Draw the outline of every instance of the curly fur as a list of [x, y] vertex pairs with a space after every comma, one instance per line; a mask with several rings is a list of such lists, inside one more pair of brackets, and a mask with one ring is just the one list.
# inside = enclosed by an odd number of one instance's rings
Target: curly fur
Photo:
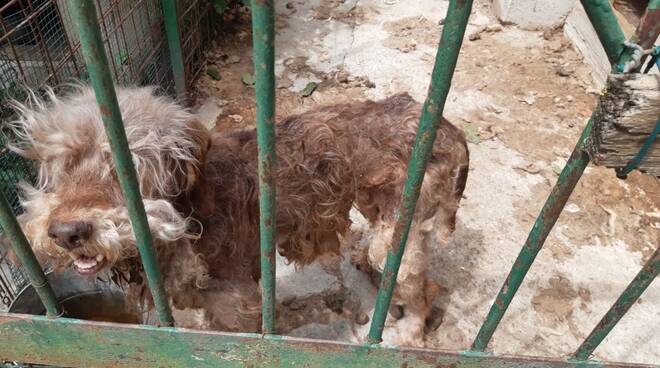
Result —
[[[211, 136], [191, 115], [168, 98], [155, 96], [151, 88], [118, 88], [118, 99], [160, 265], [174, 307], [206, 308], [213, 328], [237, 331], [256, 331], [259, 327], [259, 279], [257, 147], [255, 130]], [[356, 263], [382, 271], [406, 174], [406, 168], [422, 107], [405, 93], [378, 102], [364, 101], [323, 107], [282, 120], [276, 125], [277, 145], [277, 248], [280, 254], [301, 268], [328, 253], [340, 254], [340, 240], [350, 227], [349, 210], [355, 206], [371, 223], [376, 232], [367, 251], [353, 257]], [[129, 288], [129, 295], [141, 301], [149, 301], [134, 238], [113, 165], [110, 146], [91, 89], [82, 86], [64, 98], [50, 92], [48, 102], [33, 98], [28, 103], [16, 105], [20, 118], [10, 124], [20, 140], [10, 148], [39, 162], [39, 179], [36, 188], [23, 183], [25, 212], [19, 219], [38, 256], [66, 268], [78, 254], [90, 257], [101, 254]], [[400, 338], [400, 344], [422, 344], [424, 323], [439, 288], [427, 276], [428, 232], [435, 230], [445, 239], [453, 230], [455, 217], [467, 176], [468, 150], [462, 133], [444, 119], [439, 124], [438, 133], [422, 187], [413, 226], [401, 269], [395, 299], [414, 320], [410, 333]], [[71, 250], [60, 248], [49, 238], [46, 229], [53, 220], [92, 222], [93, 235], [82, 247]]]

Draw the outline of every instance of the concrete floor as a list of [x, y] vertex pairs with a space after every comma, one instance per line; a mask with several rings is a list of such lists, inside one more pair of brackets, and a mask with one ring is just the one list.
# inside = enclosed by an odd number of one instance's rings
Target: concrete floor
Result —
[[[497, 24], [487, 1], [476, 1], [444, 116], [465, 129], [470, 138], [471, 168], [457, 228], [450, 244], [438, 244], [433, 253], [433, 273], [446, 289], [436, 304], [444, 315], [439, 328], [426, 336], [430, 347], [457, 350], [467, 350], [527, 235], [536, 216], [595, 105], [597, 89], [592, 84], [591, 72], [560, 32], [525, 31]], [[660, 186], [657, 179], [634, 174], [626, 182], [616, 179], [613, 170], [589, 167], [488, 347], [496, 353], [565, 357], [573, 352], [660, 243]], [[283, 116], [323, 104], [352, 99], [379, 98], [405, 90], [420, 101], [425, 97], [447, 1], [419, 0], [413, 3], [401, 0], [296, 0], [278, 3], [276, 58], [278, 81], [278, 115]], [[356, 312], [372, 313], [375, 291], [368, 278], [343, 260], [339, 277], [317, 263], [299, 272], [279, 261], [278, 266], [278, 299], [289, 303], [281, 323], [285, 333], [298, 336], [364, 341], [368, 326], [354, 323]], [[207, 124], [220, 132], [254, 125], [253, 89], [241, 83], [242, 74], [251, 72], [249, 20], [238, 18], [209, 55], [209, 66], [221, 71], [222, 81], [203, 77], [198, 86], [201, 108]], [[656, 281], [596, 351], [595, 359], [660, 364], [660, 284]], [[328, 298], [339, 298], [352, 307], [339, 314], [327, 307]], [[356, 218], [356, 241], [368, 241], [369, 230]], [[302, 97], [299, 93], [311, 80], [320, 83], [312, 96]], [[386, 337], [405, 327], [405, 321], [389, 322]], [[339, 82], [337, 72], [349, 76], [348, 82]]]

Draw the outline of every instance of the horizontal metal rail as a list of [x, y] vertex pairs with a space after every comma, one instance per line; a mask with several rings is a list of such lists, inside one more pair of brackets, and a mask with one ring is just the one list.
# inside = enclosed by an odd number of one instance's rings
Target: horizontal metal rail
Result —
[[649, 261], [644, 266], [597, 325], [592, 331], [575, 353], [574, 357], [578, 360], [584, 360], [588, 359], [596, 348], [616, 325], [619, 321], [650, 285], [660, 272], [660, 248], [657, 248]]
[[[473, 343], [472, 347], [473, 351], [484, 351], [526, 275], [543, 245], [590, 160], [585, 148], [587, 140], [591, 133], [594, 115], [592, 114], [574, 149], [534, 224], [507, 277]], [[613, 64], [625, 62], [631, 59], [631, 52], [623, 48], [624, 35], [611, 8], [610, 0], [581, 0], [583, 5], [603, 45], [610, 60]], [[652, 0], [650, 5], [659, 1]]]
[[97, 17], [96, 9], [93, 0], [74, 0], [70, 9], [80, 37], [83, 54], [112, 151], [113, 159], [116, 167], [118, 179], [124, 195], [137, 245], [154, 303], [161, 325], [170, 326], [174, 323], [167, 296], [164, 289], [155, 252], [153, 248], [153, 241], [141, 196], [139, 186], [120, 111]]
[[[54, 320], [38, 316], [0, 314], [0, 360], [8, 360], [74, 366], [103, 367], [110, 366], [216, 366], [220, 363], [231, 366], [255, 365], [260, 366], [300, 365], [309, 367], [342, 366], [397, 366], [419, 367], [442, 366], [539, 367], [604, 366], [599, 362], [585, 360], [660, 272], [660, 249], [656, 252], [569, 361], [521, 357], [500, 357], [482, 353], [562, 210], [589, 161], [583, 148], [592, 127], [592, 119], [587, 125], [542, 210], [473, 345], [473, 351], [458, 353], [419, 349], [392, 348], [373, 344], [380, 341], [424, 175], [451, 83], [472, 5], [472, 0], [451, 0], [436, 59], [431, 83], [413, 148], [392, 242], [381, 281], [369, 335], [369, 344], [363, 345], [250, 334], [196, 332], [179, 329], [89, 322], [64, 318]], [[93, 0], [76, 0], [71, 9], [80, 36], [83, 53], [112, 149], [120, 184], [125, 197], [137, 243], [161, 324], [169, 327], [174, 323], [163, 286], [134, 167], [120, 113]], [[257, 110], [257, 132], [259, 151], [260, 227], [263, 310], [263, 333], [273, 334], [275, 326], [275, 250], [276, 228], [275, 177], [277, 165], [275, 152], [274, 13], [273, 0], [252, 0], [253, 36]], [[0, 194], [0, 222], [16, 253], [27, 269], [32, 281], [50, 316], [58, 316], [62, 311], [6, 199]], [[631, 58], [622, 46], [622, 34], [607, 0], [582, 1], [610, 59], [622, 63]], [[657, 26], [647, 28], [642, 21], [642, 44], [659, 35]], [[660, 0], [651, 0], [646, 16], [657, 17]], [[607, 364], [607, 366], [644, 366], [628, 364]], [[176, 8], [170, 8], [171, 15], [176, 20]], [[163, 0], [164, 8], [175, 3]], [[180, 80], [176, 92], [182, 91]]]
[[0, 223], [5, 235], [10, 241], [15, 254], [18, 258], [27, 272], [33, 287], [46, 309], [47, 315], [52, 318], [60, 316], [63, 311], [52, 289], [23, 232], [12, 210], [11, 206], [4, 195], [0, 192]]
[[491, 354], [467, 352], [463, 353], [376, 345], [366, 345], [255, 334], [234, 334], [217, 332], [193, 331], [187, 329], [92, 322], [62, 318], [50, 320], [42, 316], [35, 316], [0, 313], [0, 360], [47, 364], [59, 366], [92, 368], [101, 367], [180, 367], [184, 368], [225, 367], [295, 367], [316, 368], [339, 367], [381, 368], [394, 367], [422, 368], [441, 367], [546, 368], [573, 367], [654, 367], [650, 365], [642, 365], [594, 362], [575, 362], [532, 357], [495, 356]]
[[590, 119], [581, 136], [574, 150], [568, 160], [534, 224], [523, 247], [520, 251], [507, 277], [473, 343], [472, 349], [476, 351], [483, 351], [486, 347], [534, 261], [572, 192], [590, 160], [588, 155], [584, 149], [584, 145], [591, 132], [594, 119]]
[[259, 221], [260, 231], [260, 256], [262, 295], [262, 332], [270, 334], [275, 331], [275, 308], [276, 298], [275, 294], [276, 220], [276, 179], [277, 161], [275, 147], [275, 88], [274, 55], [275, 30], [274, 25], [274, 9], [273, 0], [252, 0], [251, 7], [252, 14], [253, 50], [256, 96], [256, 124], [258, 151], [259, 203], [260, 215]]
[[374, 313], [370, 327], [368, 339], [372, 344], [381, 342], [385, 322], [395, 286], [399, 268], [402, 260], [427, 164], [431, 155], [436, 136], [436, 131], [441, 121], [445, 103], [450, 87], [472, 6], [472, 0], [450, 0], [446, 18], [436, 56], [435, 63], [427, 98], [425, 102], [407, 170], [407, 177], [397, 213], [397, 219], [387, 256], [378, 291]]

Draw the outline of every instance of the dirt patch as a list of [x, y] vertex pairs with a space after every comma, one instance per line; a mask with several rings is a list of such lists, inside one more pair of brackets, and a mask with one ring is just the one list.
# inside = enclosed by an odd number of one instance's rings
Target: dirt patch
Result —
[[540, 288], [532, 300], [532, 305], [535, 311], [549, 324], [553, 324], [559, 321], [567, 321], [573, 316], [574, 306], [574, 301], [578, 296], [578, 292], [573, 287], [567, 279], [561, 276], [557, 276], [550, 279], [549, 286]]
[[280, 333], [285, 334], [289, 332], [311, 323], [326, 324], [330, 324], [339, 320], [347, 320], [362, 324], [366, 323], [364, 319], [368, 321], [368, 317], [361, 309], [361, 303], [358, 296], [341, 283], [337, 282], [327, 290], [319, 294], [301, 298], [292, 297], [282, 301], [278, 308], [277, 313], [278, 329]]
[[389, 33], [389, 37], [384, 41], [384, 46], [392, 48], [400, 51], [406, 53], [416, 50], [418, 44], [421, 44], [433, 47], [437, 46], [442, 27], [424, 17], [407, 17], [395, 21], [385, 22], [382, 28]]
[[314, 19], [322, 21], [339, 21], [353, 26], [364, 21], [365, 13], [365, 9], [362, 7], [357, 7], [357, 2], [349, 5], [346, 0], [327, 0], [322, 2], [322, 4], [314, 10], [313, 15]]
[[[217, 70], [221, 76], [219, 80], [207, 74], [201, 75], [196, 85], [196, 106], [198, 107], [211, 96], [221, 105], [222, 111], [217, 117], [214, 130], [218, 132], [228, 132], [255, 126], [254, 85], [245, 83], [245, 76], [253, 76], [250, 20], [245, 16], [239, 17], [229, 26], [223, 30], [218, 38], [216, 47], [207, 53], [207, 67]], [[364, 98], [364, 91], [375, 87], [374, 83], [364, 76], [354, 76], [342, 70], [326, 73], [315, 69], [308, 64], [308, 57], [299, 56], [287, 58], [282, 61], [283, 70], [276, 79], [277, 96], [276, 101], [276, 113], [278, 119], [307, 110], [323, 103], [332, 102], [336, 103]], [[312, 96], [303, 96], [300, 92], [304, 89], [306, 81], [318, 81]], [[298, 85], [301, 81], [305, 81], [302, 85]]]

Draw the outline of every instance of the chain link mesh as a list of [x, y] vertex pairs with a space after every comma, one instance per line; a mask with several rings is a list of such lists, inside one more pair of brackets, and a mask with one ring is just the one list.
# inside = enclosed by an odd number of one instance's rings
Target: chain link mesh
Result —
[[[46, 86], [56, 88], [69, 82], [88, 79], [81, 51], [80, 43], [68, 8], [74, 4], [67, 0], [8, 0], [0, 3], [0, 80], [0, 123], [12, 117], [12, 111], [7, 102], [12, 99], [20, 101], [27, 99], [26, 87], [38, 93]], [[162, 11], [159, 0], [95, 0], [100, 25], [112, 74], [118, 85], [158, 85], [163, 93], [174, 94], [174, 85]], [[202, 69], [204, 61], [204, 48], [211, 34], [211, 19], [213, 15], [208, 0], [179, 0], [177, 4], [187, 82], [190, 86]], [[21, 212], [16, 186], [19, 181], [35, 182], [36, 177], [35, 164], [7, 150], [6, 145], [11, 138], [0, 124], [0, 189], [12, 205], [17, 214]], [[24, 273], [6, 260], [6, 249], [0, 248], [0, 310], [7, 310], [15, 298], [30, 283]]]

